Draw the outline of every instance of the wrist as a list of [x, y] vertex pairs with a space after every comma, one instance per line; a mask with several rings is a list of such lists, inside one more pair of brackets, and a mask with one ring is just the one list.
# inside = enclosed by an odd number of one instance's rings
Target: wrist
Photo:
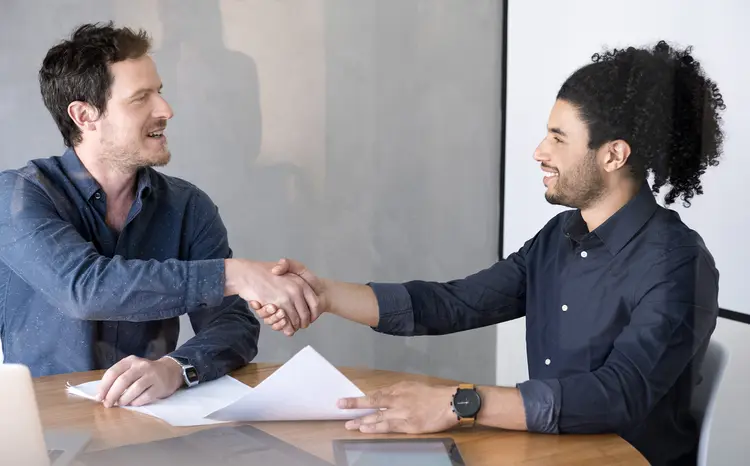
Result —
[[236, 271], [237, 259], [224, 259], [224, 296], [233, 296], [239, 294], [239, 288], [237, 284], [237, 275]]
[[331, 308], [333, 300], [331, 298], [330, 293], [332, 289], [330, 280], [326, 279], [320, 279], [320, 287], [318, 291], [319, 305], [319, 314], [324, 314], [322, 313], [329, 312], [335, 314]]
[[156, 361], [162, 364], [166, 369], [170, 383], [170, 385], [175, 391], [185, 385], [185, 380], [182, 365], [175, 359], [169, 356], [165, 356]]
[[457, 390], [458, 386], [447, 386], [445, 388], [446, 394], [444, 398], [448, 401], [440, 404], [443, 411], [442, 417], [449, 429], [459, 425], [460, 423], [460, 418], [456, 413], [453, 407], [453, 402], [455, 394]]
[[482, 398], [476, 385], [472, 384], [459, 384], [459, 386], [454, 388], [454, 393], [452, 397], [451, 408], [458, 424], [462, 426], [472, 426], [476, 424], [478, 415], [482, 406]]

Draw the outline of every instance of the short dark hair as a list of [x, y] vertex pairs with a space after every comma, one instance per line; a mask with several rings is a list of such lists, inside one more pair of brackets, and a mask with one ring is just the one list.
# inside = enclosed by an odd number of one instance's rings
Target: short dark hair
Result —
[[147, 53], [151, 46], [150, 36], [143, 30], [135, 31], [129, 28], [115, 28], [112, 21], [105, 23], [85, 24], [78, 27], [70, 36], [50, 49], [44, 59], [38, 75], [43, 101], [58, 126], [66, 146], [71, 147], [81, 142], [81, 131], [70, 118], [67, 111], [69, 104], [75, 101], [83, 101], [95, 107], [100, 115], [105, 113], [107, 102], [111, 94], [111, 86], [113, 79], [109, 66], [114, 63], [128, 59], [139, 58]]
[[593, 55], [591, 63], [574, 72], [561, 87], [557, 97], [574, 105], [589, 128], [589, 149], [597, 149], [606, 142], [621, 139], [629, 143], [632, 151], [628, 161], [632, 175], [645, 180], [650, 172], [654, 177], [653, 192], [657, 195], [662, 186], [668, 184], [672, 187], [665, 197], [665, 204], [672, 204], [679, 196], [686, 207], [690, 207], [690, 198], [704, 193], [699, 179], [708, 167], [718, 165], [723, 143], [720, 111], [725, 109], [724, 101], [716, 84], [706, 76], [699, 62], [691, 56], [692, 47], [681, 50], [673, 48], [664, 41], [660, 41], [651, 48], [636, 48], [616, 49]]

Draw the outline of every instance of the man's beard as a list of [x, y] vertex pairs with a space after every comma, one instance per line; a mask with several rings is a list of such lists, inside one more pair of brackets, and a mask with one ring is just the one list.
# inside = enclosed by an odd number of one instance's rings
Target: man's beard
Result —
[[565, 174], [560, 173], [554, 183], [553, 189], [546, 192], [545, 197], [549, 203], [582, 210], [590, 207], [602, 197], [605, 191], [604, 179], [596, 164], [595, 151], [590, 151], [584, 158], [579, 165], [568, 170]]
[[159, 167], [167, 165], [171, 158], [171, 154], [166, 144], [162, 150], [149, 156], [142, 153], [141, 149], [134, 144], [123, 145], [119, 145], [110, 140], [106, 141], [102, 140], [102, 158], [113, 168], [120, 171], [127, 172], [134, 171], [146, 167]]

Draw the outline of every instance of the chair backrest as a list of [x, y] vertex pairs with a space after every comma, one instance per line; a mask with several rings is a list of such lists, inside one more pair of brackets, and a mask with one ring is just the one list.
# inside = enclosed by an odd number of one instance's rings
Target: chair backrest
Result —
[[709, 344], [700, 370], [701, 380], [693, 392], [691, 406], [693, 414], [700, 425], [700, 435], [697, 466], [705, 466], [707, 462], [709, 439], [717, 395], [729, 357], [727, 349], [720, 342], [712, 340]]

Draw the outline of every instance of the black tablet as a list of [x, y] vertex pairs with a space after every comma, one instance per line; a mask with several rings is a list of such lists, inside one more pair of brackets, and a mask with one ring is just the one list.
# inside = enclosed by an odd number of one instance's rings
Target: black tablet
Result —
[[423, 465], [438, 466], [464, 466], [465, 464], [456, 445], [452, 438], [406, 438], [402, 439], [339, 439], [333, 441], [334, 457], [337, 466], [419, 466]]

